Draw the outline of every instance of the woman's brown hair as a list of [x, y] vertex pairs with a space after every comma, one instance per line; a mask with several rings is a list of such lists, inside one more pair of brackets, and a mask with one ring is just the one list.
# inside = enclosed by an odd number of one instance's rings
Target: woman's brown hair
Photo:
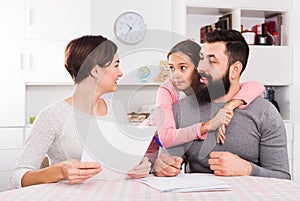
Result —
[[100, 36], [83, 36], [74, 40], [70, 41], [65, 50], [65, 67], [71, 76], [75, 83], [80, 83], [84, 79], [89, 76], [92, 69], [97, 65], [101, 67], [106, 67], [111, 64], [115, 55], [117, 51], [117, 47], [114, 43], [103, 36], [99, 35]]

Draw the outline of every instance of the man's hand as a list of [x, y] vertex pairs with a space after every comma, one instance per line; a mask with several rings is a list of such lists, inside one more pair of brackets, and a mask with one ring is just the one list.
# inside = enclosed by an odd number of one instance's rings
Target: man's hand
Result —
[[251, 174], [252, 168], [251, 163], [243, 159], [236, 155], [229, 152], [211, 152], [210, 154], [210, 158], [208, 161], [211, 170], [213, 170], [215, 175], [222, 176], [248, 176]]
[[176, 176], [180, 173], [181, 169], [180, 169], [183, 159], [180, 157], [175, 156], [171, 156], [167, 154], [160, 154], [160, 155], [156, 160], [154, 166], [154, 172], [156, 176], [163, 177], [167, 177]]

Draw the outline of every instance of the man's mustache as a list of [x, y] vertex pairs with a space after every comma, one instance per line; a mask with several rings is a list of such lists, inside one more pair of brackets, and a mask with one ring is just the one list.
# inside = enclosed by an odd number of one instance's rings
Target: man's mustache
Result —
[[198, 72], [199, 78], [203, 78], [209, 81], [209, 82], [212, 81], [212, 76], [204, 72]]

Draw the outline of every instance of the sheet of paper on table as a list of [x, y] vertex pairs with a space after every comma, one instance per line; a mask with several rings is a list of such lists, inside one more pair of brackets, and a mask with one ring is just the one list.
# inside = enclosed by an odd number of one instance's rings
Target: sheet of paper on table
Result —
[[159, 177], [151, 176], [137, 180], [158, 190], [164, 192], [187, 192], [208, 191], [217, 191], [230, 190], [230, 185], [227, 183], [217, 178], [216, 176], [212, 175], [204, 175], [195, 173], [193, 174], [179, 174], [178, 176], [174, 177]]
[[102, 166], [103, 170], [98, 174], [91, 178], [93, 180], [107, 180], [124, 179], [128, 177], [127, 172], [139, 164], [146, 152], [151, 142], [157, 128], [154, 126], [137, 126], [129, 124], [117, 124], [112, 122], [96, 121], [96, 123], [91, 123], [89, 126], [88, 133], [86, 137], [84, 145], [84, 150], [82, 156], [81, 161], [98, 161]]

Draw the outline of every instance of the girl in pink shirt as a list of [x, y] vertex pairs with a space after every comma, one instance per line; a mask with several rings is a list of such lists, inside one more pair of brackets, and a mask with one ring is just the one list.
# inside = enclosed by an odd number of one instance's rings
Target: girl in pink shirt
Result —
[[[241, 88], [238, 94], [233, 99], [228, 101], [224, 106], [212, 119], [207, 122], [199, 122], [188, 127], [176, 129], [172, 108], [173, 103], [177, 102], [180, 98], [180, 94], [191, 95], [195, 92], [196, 86], [199, 82], [197, 68], [200, 58], [200, 51], [201, 47], [196, 43], [190, 40], [186, 40], [178, 43], [171, 49], [167, 56], [171, 75], [159, 88], [157, 92], [156, 105], [157, 109], [153, 114], [142, 123], [142, 125], [155, 125], [158, 127], [157, 132], [158, 136], [164, 147], [168, 147], [178, 145], [198, 139], [205, 140], [208, 131], [218, 130], [218, 136], [217, 141], [223, 143], [225, 139], [225, 126], [228, 126], [233, 116], [233, 110], [238, 107], [242, 109], [246, 108], [255, 98], [261, 95], [265, 89], [263, 85], [257, 82], [248, 82], [241, 84]], [[147, 153], [151, 153], [158, 148], [156, 143], [151, 143]]]

